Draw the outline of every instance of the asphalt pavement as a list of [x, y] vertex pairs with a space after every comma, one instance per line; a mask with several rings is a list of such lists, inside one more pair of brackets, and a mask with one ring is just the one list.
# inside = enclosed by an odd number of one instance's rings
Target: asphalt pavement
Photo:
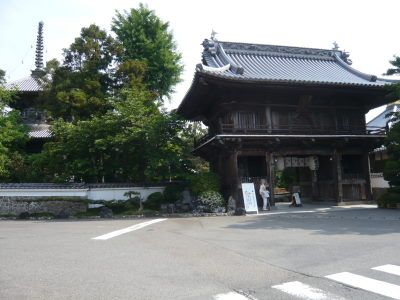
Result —
[[0, 299], [233, 299], [400, 299], [400, 261], [398, 249], [400, 249], [400, 211], [379, 209], [373, 206], [336, 207], [306, 205], [301, 208], [289, 208], [285, 203], [270, 212], [252, 216], [111, 220], [0, 221]]

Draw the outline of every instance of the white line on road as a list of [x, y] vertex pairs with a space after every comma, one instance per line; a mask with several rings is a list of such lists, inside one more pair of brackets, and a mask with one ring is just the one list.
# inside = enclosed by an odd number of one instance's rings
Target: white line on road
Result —
[[348, 285], [362, 289], [378, 294], [393, 298], [394, 299], [400, 299], [400, 286], [377, 280], [347, 272], [344, 272], [335, 274], [324, 276], [335, 281]]
[[376, 270], [392, 274], [400, 276], [400, 266], [393, 265], [389, 264], [385, 265], [384, 265], [372, 268], [374, 270]]
[[314, 288], [306, 284], [304, 284], [298, 281], [292, 281], [294, 282], [289, 282], [279, 285], [271, 286], [274, 288], [286, 293], [303, 299], [316, 300], [344, 300], [344, 298], [339, 297], [333, 294], [329, 293], [317, 288]]
[[115, 231], [99, 236], [93, 238], [91, 239], [98, 240], [106, 240], [120, 235], [134, 231], [140, 229], [149, 225], [167, 220], [168, 219], [157, 219], [153, 220], [137, 224], [120, 230]]
[[[249, 300], [249, 298], [245, 296], [235, 292], [228, 292], [230, 293], [223, 294], [219, 294], [214, 296], [213, 299], [216, 300]], [[257, 300], [254, 298], [253, 298], [253, 299]]]

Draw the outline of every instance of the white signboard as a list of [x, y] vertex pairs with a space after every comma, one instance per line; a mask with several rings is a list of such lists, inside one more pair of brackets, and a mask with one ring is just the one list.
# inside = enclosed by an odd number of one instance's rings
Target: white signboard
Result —
[[242, 188], [244, 203], [246, 212], [254, 212], [258, 213], [258, 209], [257, 200], [253, 183], [242, 183]]
[[297, 205], [301, 205], [301, 200], [299, 195], [300, 194], [296, 192], [296, 193], [293, 194], [293, 195], [295, 199], [295, 201]]

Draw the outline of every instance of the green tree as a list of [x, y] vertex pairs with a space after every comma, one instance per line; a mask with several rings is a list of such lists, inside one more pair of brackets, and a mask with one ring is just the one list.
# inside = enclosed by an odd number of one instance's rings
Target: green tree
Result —
[[[396, 112], [385, 116], [391, 118], [392, 126], [389, 131], [385, 140], [385, 144], [389, 157], [385, 165], [383, 174], [386, 181], [387, 180], [392, 188], [393, 191], [400, 193], [400, 121], [400, 112]], [[390, 62], [394, 68], [387, 69], [386, 75], [400, 74], [400, 57], [394, 57]], [[400, 95], [400, 84], [394, 84], [389, 86], [391, 93], [389, 96], [393, 99], [399, 99]]]
[[148, 67], [148, 71], [145, 75], [143, 81], [148, 89], [157, 93], [160, 100], [164, 96], [169, 96], [173, 90], [173, 86], [180, 81], [180, 75], [183, 69], [181, 62], [181, 55], [177, 52], [172, 33], [168, 31], [169, 24], [160, 20], [153, 11], [148, 9], [146, 5], [140, 4], [138, 9], [132, 9], [123, 13], [117, 12], [112, 24], [112, 30], [116, 33], [117, 37], [123, 48], [122, 61], [133, 60], [144, 61]]
[[54, 123], [53, 132], [53, 141], [46, 144], [43, 153], [37, 156], [34, 165], [43, 172], [43, 177], [51, 181], [65, 181], [108, 182], [135, 181], [166, 180], [169, 176], [169, 170], [174, 178], [180, 177], [191, 168], [188, 162], [182, 154], [185, 144], [179, 137], [179, 132], [183, 130], [184, 121], [174, 114], [160, 110], [154, 102], [154, 96], [149, 92], [136, 89], [123, 89], [118, 96], [118, 100], [113, 103], [113, 109], [101, 116], [95, 116], [88, 120], [82, 120], [73, 124], [60, 120]]
[[69, 121], [76, 120], [87, 120], [93, 115], [103, 115], [110, 107], [108, 99], [112, 92], [114, 79], [113, 76], [117, 56], [120, 56], [120, 46], [112, 37], [102, 30], [96, 25], [93, 24], [86, 28], [82, 28], [80, 37], [77, 37], [68, 49], [64, 49], [64, 60], [62, 66], [55, 60], [49, 62], [46, 67], [47, 73], [43, 76], [51, 79], [44, 94], [44, 99], [45, 107], [53, 118], [62, 118]]
[[388, 181], [390, 186], [395, 188], [400, 193], [400, 122], [398, 122], [400, 119], [400, 113], [396, 113], [390, 117], [394, 123], [390, 129], [385, 140], [385, 145], [387, 149], [388, 155], [388, 159], [385, 165], [384, 172], [383, 171], [384, 178]]
[[19, 113], [20, 112], [12, 110], [7, 106], [16, 94], [12, 91], [8, 90], [4, 88], [5, 79], [4, 78], [5, 72], [0, 69], [0, 181], [6, 182], [11, 181], [21, 181], [25, 175], [24, 169], [25, 159], [23, 153], [24, 146], [28, 139], [26, 126], [20, 124]]

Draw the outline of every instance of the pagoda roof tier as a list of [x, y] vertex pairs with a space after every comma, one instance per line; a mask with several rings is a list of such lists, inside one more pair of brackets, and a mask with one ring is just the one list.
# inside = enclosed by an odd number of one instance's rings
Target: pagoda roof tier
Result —
[[38, 92], [43, 90], [43, 88], [40, 81], [41, 80], [34, 76], [29, 76], [24, 78], [7, 83], [4, 86], [6, 90], [15, 90], [19, 92]]

